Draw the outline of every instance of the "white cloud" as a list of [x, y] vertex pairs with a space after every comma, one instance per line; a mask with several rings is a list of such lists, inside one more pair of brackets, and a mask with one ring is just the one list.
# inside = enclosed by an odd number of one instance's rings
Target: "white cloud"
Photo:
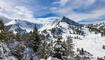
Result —
[[[29, 2], [34, 0], [27, 1], [29, 0], [18, 0], [20, 1], [16, 0], [10, 0], [12, 1], [6, 0], [0, 0], [0, 7], [1, 7], [0, 11], [0, 15], [7, 16], [9, 18], [16, 19], [14, 18], [19, 19], [23, 19], [30, 20], [30, 21], [35, 19], [34, 16], [34, 15], [32, 10], [29, 9], [31, 8], [29, 8], [25, 5], [24, 4], [25, 3], [29, 3]], [[23, 4], [21, 4], [22, 2]]]
[[[53, 5], [49, 5], [49, 7], [45, 2], [41, 3], [43, 4], [41, 5], [36, 2], [36, 0], [10, 0], [12, 1], [8, 0], [0, 0], [0, 15], [8, 16], [10, 18], [15, 18], [24, 19], [32, 21], [32, 20], [36, 20], [35, 16], [40, 16], [51, 13], [61, 16], [66, 16], [73, 20], [78, 21], [87, 19], [92, 18], [97, 18], [103, 15], [105, 15], [104, 10], [105, 12], [105, 8], [95, 9], [88, 12], [90, 13], [85, 13], [81, 12], [79, 13], [74, 11], [74, 9], [78, 9], [77, 10], [82, 8], [83, 9], [87, 9], [97, 1], [100, 1], [98, 0], [59, 0], [55, 2], [53, 2]], [[37, 0], [39, 2], [41, 2], [41, 0]], [[104, 2], [104, 0], [99, 0], [102, 1]], [[42, 5], [44, 5], [45, 3], [45, 6]]]
[[60, 17], [50, 17], [46, 18], [37, 18], [37, 19], [36, 23], [40, 23], [47, 24], [53, 21], [54, 20], [58, 19]]
[[86, 7], [94, 3], [96, 0], [59, 0], [55, 2], [52, 3], [56, 4], [60, 4], [58, 5], [63, 6], [67, 4], [67, 2], [69, 6], [73, 8], [73, 7], [76, 8], [74, 7], [79, 7], [83, 6], [81, 7], [85, 6]]
[[59, 0], [59, 1], [52, 3], [55, 4], [61, 4], [59, 5], [63, 6], [70, 0]]
[[[94, 18], [98, 18], [104, 15], [105, 15], [105, 11], [104, 13], [105, 9], [105, 8], [102, 8], [89, 11], [89, 13], [85, 13], [81, 12], [79, 13], [73, 10], [74, 9], [82, 9], [80, 8], [84, 9], [88, 9], [87, 8], [92, 6], [90, 5], [92, 5], [98, 0], [68, 0], [65, 5], [66, 6], [59, 5], [61, 6], [59, 7], [53, 7], [49, 8], [51, 9], [53, 13], [63, 16], [63, 15], [68, 17], [73, 20], [77, 21], [89, 19]], [[62, 4], [60, 2], [61, 0], [59, 2], [59, 4]], [[63, 0], [63, 1], [64, 1], [65, 0]], [[97, 5], [96, 4], [96, 6], [97, 6]]]
[[13, 8], [15, 9], [10, 9], [6, 8], [1, 10], [0, 13], [2, 15], [8, 16], [9, 18], [16, 19], [28, 19], [26, 20], [34, 18], [32, 11], [29, 10], [23, 6], [17, 6], [15, 7]]
[[90, 13], [85, 14], [81, 13], [78, 13], [72, 12], [70, 16], [69, 13], [67, 16], [72, 19], [76, 21], [84, 20], [89, 19], [98, 18], [104, 15], [105, 15], [105, 11], [104, 13], [105, 9], [105, 8], [103, 9], [93, 11]]
[[[61, 9], [57, 10], [59, 9], [55, 10], [54, 11], [54, 12], [60, 15], [63, 15], [68, 17], [73, 20], [78, 21], [92, 18], [98, 18], [104, 15], [105, 15], [105, 11], [104, 13], [105, 9], [105, 8], [93, 11], [92, 11], [89, 13], [78, 13], [66, 8], [65, 9]], [[70, 11], [70, 12], [69, 13], [69, 11]]]
[[95, 0], [60, 0], [56, 2], [52, 2], [58, 4], [61, 6], [57, 7], [51, 7], [51, 9], [57, 8], [58, 9], [54, 9], [57, 10], [67, 11], [67, 12], [75, 8], [84, 8], [84, 9], [89, 7], [90, 6], [95, 2], [97, 1]]

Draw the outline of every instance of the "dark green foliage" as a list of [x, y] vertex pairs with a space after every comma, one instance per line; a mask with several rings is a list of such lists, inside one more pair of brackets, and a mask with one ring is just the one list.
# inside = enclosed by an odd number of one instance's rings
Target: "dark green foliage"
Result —
[[57, 28], [57, 30], [56, 34], [59, 35], [61, 34], [62, 30], [59, 28]]
[[37, 52], [40, 57], [41, 58], [42, 58], [46, 59], [47, 57], [46, 50], [47, 42], [44, 40], [42, 40], [39, 46], [38, 51], [39, 52]]
[[0, 22], [0, 30], [3, 31], [4, 31], [4, 27], [5, 29], [3, 21], [1, 19]]
[[84, 55], [84, 50], [83, 47], [80, 51], [80, 55]]
[[67, 56], [73, 57], [74, 55], [74, 50], [73, 52], [74, 47], [73, 42], [71, 37], [67, 37], [67, 40], [65, 44], [64, 44], [66, 49], [65, 54]]
[[51, 56], [52, 56], [53, 52], [53, 45], [54, 43], [51, 39], [51, 42], [50, 40], [48, 44], [47, 42], [46, 51], [48, 57]]
[[97, 60], [104, 60], [104, 58], [99, 58], [98, 56]]
[[74, 31], [76, 31], [76, 34], [83, 35], [84, 35], [84, 32], [79, 28], [78, 28]]
[[8, 31], [4, 30], [6, 31], [2, 31], [0, 34], [0, 39], [2, 42], [6, 41], [4, 42], [8, 42], [9, 38], [8, 33]]
[[29, 43], [29, 46], [35, 51], [33, 52], [37, 52], [40, 42], [40, 36], [38, 32], [37, 27], [35, 25], [33, 32], [31, 32]]
[[86, 56], [82, 56], [82, 60], [90, 60], [90, 58]]
[[105, 45], [104, 44], [102, 48], [105, 49]]
[[34, 60], [32, 55], [29, 60]]
[[63, 44], [61, 40], [61, 36], [58, 36], [57, 42], [56, 40], [55, 43], [53, 56], [54, 57], [61, 59], [62, 59], [62, 57], [64, 53], [64, 49], [62, 45]]
[[9, 48], [11, 49], [11, 54], [20, 60], [24, 60], [25, 59], [24, 56], [25, 47], [21, 45], [17, 45], [17, 46], [13, 48]]
[[46, 29], [45, 31], [44, 29], [43, 33], [47, 33]]
[[40, 58], [46, 59], [51, 56], [52, 56], [52, 52], [53, 46], [51, 42], [47, 43], [47, 42], [43, 40], [42, 42], [41, 40], [41, 43], [39, 47], [38, 52], [37, 52]]
[[9, 38], [8, 35], [8, 30], [5, 29], [4, 24], [2, 20], [0, 20], [0, 32], [1, 30], [0, 35], [0, 41], [4, 42], [5, 41], [6, 43]]
[[52, 51], [53, 47], [53, 43], [52, 40], [46, 40], [45, 36], [43, 35], [41, 35], [41, 41], [37, 52], [40, 58], [46, 59], [50, 56], [52, 56], [52, 53], [53, 49]]
[[38, 53], [39, 57], [44, 59], [48, 58], [47, 49], [46, 50], [47, 45], [47, 41], [45, 40], [45, 36], [43, 35], [41, 35], [41, 39], [37, 53]]
[[38, 30], [36, 24], [34, 27], [33, 33], [38, 33]]
[[53, 29], [52, 27], [51, 32], [53, 35], [56, 30], [55, 28], [54, 28]]
[[[97, 25], [89, 24], [89, 25], [87, 25], [87, 27], [85, 27], [89, 29], [90, 32], [95, 32], [95, 34], [101, 33], [101, 36], [105, 36], [105, 30], [103, 26], [100, 26], [101, 24], [96, 24]], [[100, 27], [98, 27], [99, 25]], [[97, 27], [98, 27], [98, 28]]]
[[50, 35], [48, 33], [46, 36], [46, 39], [49, 39]]
[[84, 31], [82, 31], [82, 27], [80, 26], [74, 26], [70, 25], [69, 27], [74, 31], [73, 34], [84, 35]]
[[16, 39], [17, 41], [21, 40], [21, 34], [17, 33], [16, 34]]
[[101, 36], [105, 36], [105, 29], [103, 29], [103, 33], [102, 31]]

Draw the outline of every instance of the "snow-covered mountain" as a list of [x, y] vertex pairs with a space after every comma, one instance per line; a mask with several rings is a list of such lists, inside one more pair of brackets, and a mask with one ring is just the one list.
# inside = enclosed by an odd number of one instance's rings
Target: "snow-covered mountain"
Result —
[[8, 30], [15, 32], [13, 33], [18, 33], [16, 32], [20, 33], [24, 33], [32, 31], [35, 25], [39, 28], [38, 29], [42, 27], [42, 24], [39, 24], [35, 23], [37, 24], [33, 23], [27, 21], [17, 20], [13, 20], [8, 23], [4, 25], [7, 27], [5, 28], [10, 29]]
[[60, 25], [62, 26], [64, 23], [65, 26], [64, 27], [66, 28], [66, 25], [65, 24], [70, 25], [79, 26], [83, 26], [83, 24], [80, 24], [74, 21], [69, 19], [70, 18], [66, 18], [64, 15], [62, 18], [59, 18], [50, 23], [47, 24], [43, 26], [40, 30], [49, 29], [53, 28], [57, 26], [61, 26]]
[[[105, 55], [105, 49], [103, 49], [103, 47], [105, 44], [105, 37], [103, 36], [102, 35], [104, 31], [105, 23], [92, 24], [84, 25], [80, 24], [69, 19], [65, 17], [63, 17], [60, 19], [55, 20], [53, 23], [50, 23], [46, 25], [42, 28], [40, 29], [41, 33], [47, 36], [49, 40], [50, 39], [53, 40], [57, 40], [57, 36], [60, 35], [62, 37], [62, 41], [68, 40], [67, 39], [68, 36], [72, 37], [75, 48], [75, 52], [76, 51], [78, 47], [79, 49], [83, 48], [86, 52], [89, 52], [90, 56], [93, 57], [104, 57]], [[89, 55], [87, 54], [86, 54], [87, 56]]]
[[45, 25], [43, 24], [34, 23], [26, 21], [18, 20], [11, 20], [6, 23], [5, 24], [6, 28], [15, 33], [17, 32], [20, 33], [24, 33], [32, 31], [35, 25], [37, 26], [41, 34], [43, 34], [47, 37], [49, 37], [46, 39], [50, 39], [54, 41], [57, 40], [57, 36], [61, 36], [63, 38], [60, 40], [64, 41], [67, 40], [68, 35], [69, 36], [72, 37], [74, 46], [74, 50], [77, 55], [79, 53], [77, 52], [76, 52], [79, 47], [79, 49], [83, 48], [87, 53], [84, 54], [87, 56], [89, 56], [94, 58], [95, 59], [97, 57], [104, 57], [105, 55], [105, 49], [102, 47], [105, 46], [105, 22], [94, 24], [85, 24], [87, 25], [80, 24], [66, 17], [62, 17], [62, 18], [57, 19], [52, 22], [49, 23]]
[[7, 30], [8, 28], [9, 31], [13, 31], [15, 33], [26, 33], [32, 31], [35, 25], [36, 25], [39, 30], [43, 25], [42, 23], [38, 23], [34, 22], [34, 23], [28, 21], [16, 19], [10, 19], [4, 16], [0, 16], [0, 20], [4, 20], [3, 21], [5, 25]]
[[39, 18], [33, 21], [27, 20], [15, 19], [11, 19], [4, 16], [0, 16], [0, 20], [4, 20], [3, 21], [6, 27], [9, 31], [13, 31], [14, 33], [18, 33], [16, 32], [21, 33], [26, 33], [32, 31], [35, 25], [36, 25], [38, 29], [39, 29], [46, 24], [48, 24], [48, 23], [53, 21], [55, 18], [56, 17], [44, 18]]

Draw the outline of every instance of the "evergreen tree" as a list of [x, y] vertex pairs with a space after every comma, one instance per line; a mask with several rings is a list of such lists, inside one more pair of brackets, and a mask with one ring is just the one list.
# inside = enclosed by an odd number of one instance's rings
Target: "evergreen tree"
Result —
[[80, 51], [80, 55], [84, 55], [84, 50], [83, 47]]
[[42, 58], [46, 59], [47, 57], [46, 49], [47, 43], [45, 40], [45, 36], [43, 35], [41, 35], [41, 41], [39, 45], [38, 51], [37, 52], [40, 58]]
[[101, 36], [105, 36], [105, 29], [103, 29], [103, 33], [102, 31]]
[[4, 24], [2, 20], [0, 20], [0, 30], [3, 31], [4, 31]]
[[66, 56], [70, 56], [73, 57], [74, 55], [74, 50], [73, 52], [74, 47], [73, 46], [73, 42], [71, 37], [67, 37], [66, 44], [66, 50], [65, 54], [66, 52]]
[[55, 41], [54, 50], [53, 57], [55, 57], [61, 59], [62, 59], [62, 57], [64, 53], [64, 47], [63, 49], [61, 38], [63, 37], [59, 36], [58, 37], [57, 41]]
[[52, 56], [53, 46], [53, 40], [49, 40], [47, 39], [46, 41], [46, 37], [43, 35], [41, 35], [41, 40], [38, 51], [37, 52], [40, 58], [42, 58], [46, 59], [50, 56]]
[[105, 45], [104, 44], [102, 48], [105, 49]]
[[19, 41], [20, 41], [21, 37], [22, 36], [18, 33], [16, 33], [16, 40]]
[[8, 38], [8, 30], [5, 29], [4, 24], [2, 20], [0, 20], [0, 32], [1, 30], [0, 35], [0, 41], [4, 41], [7, 42]]
[[48, 33], [46, 36], [46, 39], [49, 39], [50, 35]]
[[34, 52], [37, 52], [40, 42], [40, 36], [38, 32], [38, 30], [36, 26], [36, 24], [32, 33], [31, 31], [31, 33], [29, 43], [29, 45], [32, 49], [33, 47]]
[[53, 45], [54, 43], [51, 39], [47, 44], [46, 48], [46, 52], [48, 57], [53, 55]]
[[39, 46], [38, 52], [38, 56], [39, 54], [40, 58], [42, 58], [46, 59], [46, 54], [47, 56], [46, 52], [46, 48], [47, 42], [43, 40], [42, 40]]

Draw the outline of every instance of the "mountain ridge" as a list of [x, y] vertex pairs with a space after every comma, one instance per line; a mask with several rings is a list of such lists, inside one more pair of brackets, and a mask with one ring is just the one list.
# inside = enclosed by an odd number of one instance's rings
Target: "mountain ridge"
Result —
[[[75, 54], [78, 54], [77, 50], [80, 49], [82, 49], [83, 48], [85, 52], [84, 55], [87, 56], [96, 58], [97, 57], [104, 57], [105, 49], [103, 49], [103, 47], [105, 44], [105, 25], [104, 21], [103, 23], [94, 24], [90, 24], [82, 25], [65, 17], [64, 17], [57, 19], [52, 22], [49, 23], [45, 25], [41, 25], [41, 26], [39, 25], [36, 26], [39, 27], [41, 28], [39, 28], [38, 29], [41, 35], [42, 33], [45, 37], [46, 41], [49, 40], [56, 41], [57, 39], [57, 37], [61, 37], [61, 41], [66, 41], [67, 39], [67, 37], [71, 37], [73, 41], [74, 48]], [[15, 33], [19, 32], [17, 33], [22, 33], [22, 34], [27, 32], [27, 29], [31, 29], [28, 32], [32, 31], [34, 27], [36, 24], [25, 21], [15, 20], [11, 20], [13, 21], [9, 21], [11, 22], [6, 25], [6, 26], [10, 31], [14, 31]]]

